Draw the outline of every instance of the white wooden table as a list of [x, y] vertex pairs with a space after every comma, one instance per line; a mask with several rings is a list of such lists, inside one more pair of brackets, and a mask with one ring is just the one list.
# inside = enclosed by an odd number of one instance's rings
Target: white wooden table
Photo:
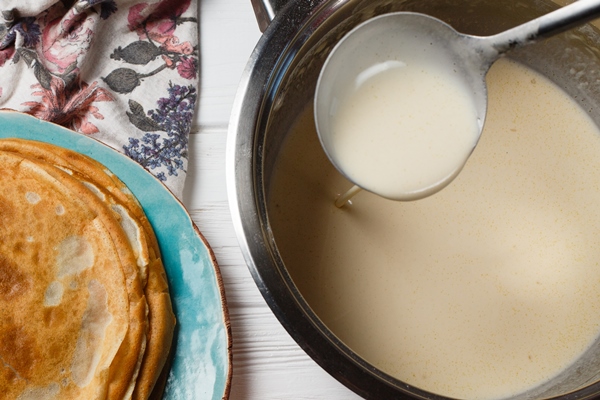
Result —
[[259, 292], [245, 264], [235, 236], [228, 207], [225, 180], [225, 150], [228, 120], [238, 83], [247, 61], [261, 34], [253, 14], [250, 0], [200, 0], [201, 75], [199, 108], [190, 141], [190, 162], [183, 200], [193, 219], [209, 242], [215, 254], [223, 276], [233, 335], [233, 378], [230, 398], [234, 400], [243, 399], [261, 400], [276, 399], [359, 399], [356, 395], [325, 372], [301, 350], [276, 319]]

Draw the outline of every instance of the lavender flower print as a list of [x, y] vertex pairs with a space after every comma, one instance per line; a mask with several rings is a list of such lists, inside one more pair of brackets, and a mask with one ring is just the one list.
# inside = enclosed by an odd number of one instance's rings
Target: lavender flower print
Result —
[[23, 38], [24, 43], [23, 43], [25, 47], [33, 47], [37, 45], [40, 39], [41, 31], [39, 26], [36, 22], [36, 17], [26, 17], [21, 19], [21, 21], [14, 26], [14, 30], [20, 33]]
[[[127, 114], [131, 123], [141, 130], [146, 132], [141, 139], [129, 137], [129, 144], [123, 147], [125, 154], [146, 168], [152, 171], [159, 180], [166, 181], [165, 169], [169, 176], [178, 176], [178, 170], [184, 171], [184, 162], [187, 158], [188, 144], [188, 134], [190, 130], [197, 96], [196, 89], [192, 86], [183, 86], [170, 84], [168, 90], [169, 98], [160, 98], [157, 102], [158, 108], [145, 113], [142, 106], [133, 100], [129, 102], [130, 110]], [[166, 136], [156, 133], [150, 133], [159, 131], [166, 132]]]
[[10, 27], [4, 24], [0, 24], [0, 49], [5, 49], [10, 46], [14, 46], [18, 33], [23, 37], [23, 46], [29, 48], [35, 47], [39, 42], [41, 34], [40, 26], [36, 23], [36, 19], [33, 17], [24, 17]]

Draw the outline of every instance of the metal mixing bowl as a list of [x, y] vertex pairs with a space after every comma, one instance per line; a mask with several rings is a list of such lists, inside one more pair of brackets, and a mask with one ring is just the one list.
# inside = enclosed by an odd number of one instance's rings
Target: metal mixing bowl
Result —
[[[319, 71], [329, 51], [346, 32], [367, 18], [384, 13], [402, 10], [418, 11], [438, 17], [466, 34], [486, 35], [499, 32], [555, 9], [558, 5], [548, 0], [283, 0], [263, 1], [255, 0], [255, 9], [265, 31], [249, 61], [237, 94], [230, 123], [227, 152], [227, 181], [232, 217], [243, 254], [253, 277], [271, 309], [298, 344], [320, 365], [341, 382], [365, 398], [408, 398], [441, 399], [445, 398], [410, 386], [384, 373], [368, 363], [337, 339], [312, 311], [293, 282], [277, 249], [277, 244], [268, 222], [268, 191], [274, 166], [282, 144], [292, 124], [312, 100]], [[515, 53], [511, 57], [547, 76], [580, 102], [600, 126], [600, 36], [594, 27], [586, 26]], [[595, 398], [600, 395], [600, 339], [573, 366], [551, 381], [513, 399], [538, 399], [549, 398], [576, 399]]]

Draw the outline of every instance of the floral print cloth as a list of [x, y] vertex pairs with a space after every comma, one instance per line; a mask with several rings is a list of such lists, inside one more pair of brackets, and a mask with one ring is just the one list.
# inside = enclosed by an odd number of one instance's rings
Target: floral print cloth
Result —
[[99, 140], [122, 152], [139, 163], [167, 185], [177, 196], [181, 196], [187, 167], [188, 141], [197, 97], [198, 67], [198, 37], [197, 0], [159, 0], [147, 2], [136, 0], [0, 0], [0, 108], [16, 110], [56, 123]]

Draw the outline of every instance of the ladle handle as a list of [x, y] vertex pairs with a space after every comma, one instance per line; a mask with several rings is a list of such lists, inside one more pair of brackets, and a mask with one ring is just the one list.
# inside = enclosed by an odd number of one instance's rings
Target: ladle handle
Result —
[[491, 42], [492, 46], [501, 54], [513, 48], [522, 46], [534, 41], [538, 38], [546, 38], [557, 34], [594, 19], [600, 16], [600, 0], [580, 0], [571, 4], [523, 24], [488, 38]]

